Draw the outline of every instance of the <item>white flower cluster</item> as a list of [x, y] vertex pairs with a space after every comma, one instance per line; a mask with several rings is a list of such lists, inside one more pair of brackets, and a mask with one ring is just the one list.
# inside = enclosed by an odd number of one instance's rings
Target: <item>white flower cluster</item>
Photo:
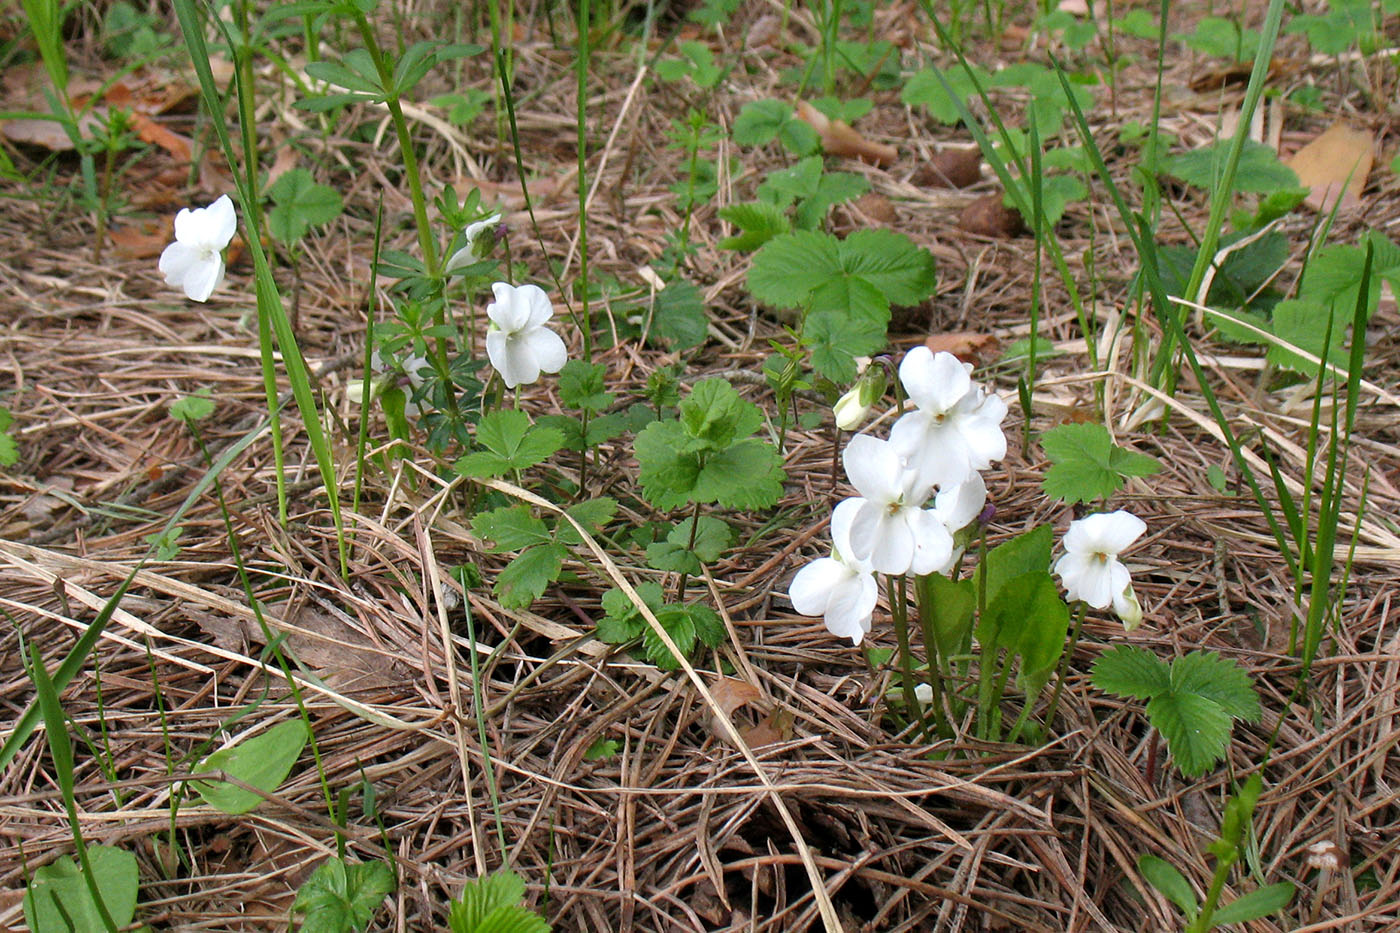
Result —
[[972, 383], [970, 366], [948, 353], [917, 347], [906, 355], [899, 369], [900, 382], [916, 407], [897, 420], [887, 441], [861, 434], [850, 441], [842, 458], [849, 480], [860, 495], [837, 504], [831, 519], [833, 555], [808, 564], [794, 578], [788, 591], [796, 610], [803, 615], [823, 616], [829, 631], [858, 645], [869, 630], [877, 596], [875, 572], [893, 575], [941, 573], [950, 569], [960, 553], [952, 536], [979, 516], [986, 502], [986, 487], [980, 473], [1006, 454], [1006, 441], [1000, 425], [1007, 413], [1006, 403]]

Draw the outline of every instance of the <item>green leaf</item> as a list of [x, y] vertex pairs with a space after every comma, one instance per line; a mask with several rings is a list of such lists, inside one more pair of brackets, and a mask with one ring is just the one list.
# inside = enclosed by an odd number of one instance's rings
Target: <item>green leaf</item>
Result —
[[0, 433], [0, 466], [14, 466], [19, 460], [19, 451], [17, 443], [13, 437], [7, 433]]
[[1172, 681], [1171, 668], [1148, 649], [1129, 645], [1119, 645], [1102, 654], [1093, 665], [1092, 682], [1097, 688], [1119, 696], [1146, 699], [1171, 691]]
[[489, 451], [469, 454], [459, 459], [453, 468], [462, 475], [470, 477], [490, 477], [503, 475], [514, 470], [522, 470], [544, 461], [563, 446], [565, 438], [561, 431], [552, 427], [532, 425], [526, 413], [513, 409], [498, 409], [482, 417], [477, 429], [476, 440]]
[[940, 574], [931, 574], [919, 579], [917, 585], [921, 588], [920, 607], [930, 612], [939, 655], [945, 658], [969, 653], [973, 618], [977, 599], [971, 578], [954, 581]]
[[488, 451], [478, 451], [460, 457], [453, 465], [454, 471], [465, 478], [495, 478], [507, 475], [512, 471], [512, 465], [509, 459]]
[[810, 314], [802, 334], [802, 342], [812, 350], [811, 363], [816, 372], [838, 385], [849, 384], [857, 377], [856, 356], [872, 356], [886, 345], [886, 330], [883, 324], [864, 319], [856, 319], [838, 312], [827, 311]]
[[[54, 861], [36, 869], [26, 889], [23, 901], [23, 912], [26, 924], [33, 933], [64, 933], [105, 930], [105, 926], [79, 865], [69, 856], [61, 856]], [[128, 851], [104, 845], [88, 845], [87, 854], [95, 882], [110, 917], [119, 928], [130, 925], [134, 917], [138, 898], [139, 875], [136, 857]], [[62, 904], [62, 913], [55, 904]]]
[[813, 231], [797, 231], [792, 233], [774, 237], [755, 254], [747, 276], [748, 289], [755, 299], [778, 308], [801, 308], [816, 284], [841, 273], [841, 262], [837, 239], [831, 235]]
[[731, 134], [734, 141], [741, 145], [754, 146], [763, 145], [775, 139], [780, 128], [786, 123], [794, 118], [792, 106], [780, 101], [768, 99], [750, 102], [743, 107], [734, 121]]
[[168, 409], [170, 416], [177, 420], [191, 422], [203, 420], [212, 415], [215, 409], [215, 404], [208, 396], [208, 390], [204, 389], [194, 395], [183, 397], [171, 403]]
[[1216, 703], [1231, 717], [1257, 723], [1263, 713], [1250, 675], [1234, 661], [1223, 658], [1217, 653], [1198, 650], [1175, 660], [1171, 666], [1171, 684], [1174, 691], [1180, 693], [1191, 693], [1208, 698]]
[[686, 607], [700, 642], [711, 648], [716, 647], [725, 640], [726, 633], [725, 625], [717, 612], [708, 606], [700, 603], [696, 603]]
[[301, 886], [292, 907], [292, 912], [305, 914], [300, 929], [301, 933], [344, 933], [365, 930], [382, 900], [396, 888], [394, 873], [388, 864], [381, 861], [348, 863], [334, 856], [319, 866]]
[[[1261, 143], [1246, 140], [1234, 180], [1234, 192], [1269, 193], [1279, 189], [1299, 187], [1299, 181], [1292, 169], [1282, 164], [1273, 149]], [[1163, 158], [1161, 165], [1164, 172], [1186, 183], [1209, 191], [1216, 187], [1223, 172], [1230, 142], [1222, 139], [1213, 145]]]
[[1042, 436], [1041, 444], [1052, 464], [1041, 481], [1046, 495], [1071, 504], [1109, 498], [1121, 488], [1126, 477], [1152, 475], [1160, 470], [1161, 464], [1155, 458], [1130, 451], [1113, 444], [1105, 427], [1095, 423], [1068, 423], [1049, 430]]
[[[697, 639], [697, 633], [693, 617], [685, 607], [677, 605], [667, 605], [656, 613], [657, 619], [683, 655], [690, 656]], [[641, 632], [643, 646], [647, 659], [663, 671], [677, 670], [681, 664], [665, 645], [650, 625], [646, 625]]]
[[525, 883], [511, 871], [501, 871], [488, 877], [467, 882], [460, 897], [452, 901], [449, 907], [448, 923], [451, 933], [549, 933], [550, 927], [545, 921], [521, 905], [525, 892]]
[[302, 239], [310, 227], [325, 224], [339, 216], [343, 209], [343, 199], [335, 189], [316, 183], [310, 172], [296, 167], [281, 175], [267, 190], [275, 205], [268, 213], [268, 230], [273, 237], [284, 244], [294, 243]]
[[594, 414], [599, 413], [613, 404], [615, 396], [606, 391], [607, 366], [601, 363], [592, 363], [582, 360], [569, 360], [559, 372], [556, 383], [560, 400], [566, 407]]
[[1219, 908], [1212, 914], [1211, 921], [1216, 927], [1259, 919], [1287, 908], [1295, 894], [1295, 887], [1289, 882], [1281, 882], [1254, 890]]
[[[960, 115], [955, 98], [965, 105], [969, 97], [975, 93], [975, 87], [967, 69], [959, 67], [943, 71], [934, 67], [927, 67], [910, 77], [901, 95], [901, 100], [908, 105], [924, 104], [932, 117], [945, 125], [959, 122]], [[990, 75], [986, 70], [974, 65], [970, 70], [985, 87]], [[947, 88], [951, 88], [953, 96], [949, 95]], [[943, 80], [939, 79], [941, 73]]]
[[936, 286], [935, 262], [932, 254], [903, 234], [884, 229], [857, 230], [839, 244], [838, 250], [843, 271], [849, 275], [859, 277], [877, 288], [891, 304], [903, 306], [916, 304], [932, 296]]
[[[1328, 363], [1345, 368], [1348, 361], [1347, 347], [1352, 314], [1343, 310], [1340, 302], [1331, 306], [1311, 299], [1289, 299], [1278, 302], [1272, 312], [1272, 332], [1281, 340], [1320, 359], [1326, 346]], [[1267, 360], [1274, 365], [1311, 376], [1317, 375], [1318, 365], [1290, 348], [1270, 343], [1267, 353]], [[1327, 331], [1329, 314], [1332, 319], [1330, 338]]]
[[683, 278], [676, 278], [655, 294], [650, 333], [667, 342], [672, 350], [683, 350], [702, 345], [707, 338], [709, 321], [699, 289], [691, 282]]
[[550, 538], [545, 522], [532, 514], [529, 505], [517, 505], [499, 508], [478, 514], [471, 519], [471, 527], [474, 534], [491, 543], [489, 550], [496, 553], [515, 551], [534, 545], [548, 542]]
[[698, 382], [691, 393], [679, 406], [680, 421], [689, 435], [711, 449], [722, 449], [737, 439], [753, 433], [762, 423], [762, 414], [756, 405], [743, 399], [726, 379], [712, 378]]
[[[596, 534], [613, 519], [617, 508], [617, 501], [609, 497], [600, 497], [575, 503], [566, 510], [567, 514], [573, 518], [590, 534]], [[582, 539], [571, 523], [561, 519], [556, 526], [558, 540], [569, 545], [582, 545]]]
[[1165, 738], [1172, 757], [1182, 774], [1192, 778], [1202, 776], [1224, 757], [1228, 747], [1231, 725], [1231, 717], [1214, 700], [1192, 693], [1163, 693], [1151, 699], [1146, 708], [1148, 719]]
[[[647, 547], [648, 564], [655, 569], [672, 572], [699, 574], [703, 563], [713, 562], [731, 545], [732, 532], [729, 526], [721, 520], [710, 516], [700, 516], [680, 522], [669, 532], [665, 541], [655, 542]], [[691, 547], [691, 527], [696, 526], [694, 542]]]
[[869, 190], [869, 181], [862, 176], [841, 171], [821, 174], [815, 191], [799, 205], [796, 214], [796, 225], [803, 229], [815, 229], [821, 225], [831, 207], [859, 197]]
[[1139, 871], [1149, 883], [1183, 911], [1189, 920], [1193, 920], [1199, 912], [1199, 906], [1194, 893], [1187, 879], [1173, 865], [1158, 857], [1148, 854], [1139, 856], [1137, 866]]
[[584, 753], [584, 760], [590, 761], [609, 760], [617, 756], [621, 748], [620, 743], [616, 740], [599, 737], [591, 743]]
[[562, 543], [552, 542], [527, 548], [514, 558], [499, 574], [493, 591], [503, 607], [510, 609], [524, 609], [540, 597], [548, 586], [557, 580], [562, 569], [562, 562], [568, 555], [567, 549]]
[[998, 590], [994, 599], [989, 593], [987, 609], [980, 618], [976, 633], [980, 644], [1004, 646], [1010, 653], [1020, 656], [1020, 681], [1027, 692], [1037, 692], [1056, 665], [1064, 647], [1069, 621], [1068, 608], [1059, 594], [1057, 585], [1047, 569], [1038, 569], [1009, 579]]
[[802, 159], [791, 167], [770, 172], [759, 186], [756, 193], [761, 200], [779, 208], [785, 208], [798, 201], [811, 197], [817, 193], [823, 174], [823, 161], [820, 156], [815, 155]]
[[980, 586], [980, 577], [985, 574], [987, 579], [985, 592], [988, 606], [995, 600], [1001, 588], [1010, 581], [1024, 574], [1045, 571], [1050, 568], [1053, 531], [1049, 525], [1041, 525], [1005, 542], [990, 550], [974, 574], [974, 586]]
[[755, 438], [749, 438], [709, 456], [703, 468], [698, 474], [691, 501], [703, 503], [714, 502], [726, 508], [743, 509], [762, 509], [775, 505], [782, 495], [782, 483], [785, 478], [781, 456], [769, 442]]
[[740, 234], [721, 239], [718, 244], [721, 249], [749, 252], [757, 249], [774, 237], [791, 231], [791, 223], [784, 212], [777, 206], [765, 201], [757, 201], [730, 205], [718, 211], [720, 218], [732, 224], [741, 230]]
[[[243, 740], [236, 745], [216, 751], [201, 761], [194, 769], [197, 773], [220, 771], [266, 793], [272, 793], [287, 777], [309, 738], [309, 731], [301, 718], [282, 722], [257, 735]], [[191, 786], [206, 803], [227, 814], [236, 815], [251, 811], [264, 801], [260, 795], [224, 781], [192, 781]]]

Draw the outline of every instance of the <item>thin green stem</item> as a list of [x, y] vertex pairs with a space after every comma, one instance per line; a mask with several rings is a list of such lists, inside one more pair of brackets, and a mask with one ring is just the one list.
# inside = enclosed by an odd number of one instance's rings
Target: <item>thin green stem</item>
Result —
[[921, 714], [915, 686], [913, 653], [910, 645], [907, 608], [906, 578], [903, 574], [886, 576], [890, 607], [897, 639], [903, 701], [910, 720], [918, 723], [920, 731], [925, 741], [931, 741], [927, 722]]
[[579, 0], [578, 31], [578, 52], [576, 58], [577, 90], [577, 103], [576, 122], [577, 186], [580, 273], [578, 285], [580, 296], [583, 336], [583, 360], [592, 363], [592, 335], [589, 284], [589, 265], [587, 209], [587, 127], [586, 120], [588, 71], [590, 56], [590, 0]]

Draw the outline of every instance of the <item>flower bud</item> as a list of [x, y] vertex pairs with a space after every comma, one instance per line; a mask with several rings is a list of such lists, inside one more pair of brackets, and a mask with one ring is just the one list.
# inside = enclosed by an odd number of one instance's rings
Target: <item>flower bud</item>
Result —
[[861, 388], [858, 384], [839, 398], [834, 407], [835, 421], [838, 428], [844, 431], [851, 431], [860, 426], [868, 411], [868, 407], [860, 403]]
[[883, 367], [871, 367], [869, 358], [857, 358], [859, 374], [856, 384], [835, 403], [834, 410], [837, 427], [845, 431], [851, 431], [859, 427], [869, 412], [870, 408], [883, 396], [886, 386], [886, 375]]
[[1114, 601], [1114, 608], [1124, 625], [1125, 631], [1130, 632], [1139, 626], [1143, 617], [1142, 609], [1130, 582], [1122, 594], [1122, 599]]

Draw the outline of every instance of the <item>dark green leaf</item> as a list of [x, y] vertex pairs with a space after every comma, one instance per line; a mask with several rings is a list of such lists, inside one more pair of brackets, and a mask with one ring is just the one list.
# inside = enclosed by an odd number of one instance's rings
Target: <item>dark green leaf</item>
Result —
[[1120, 645], [1107, 651], [1096, 660], [1093, 667], [1092, 682], [1097, 688], [1119, 696], [1140, 699], [1148, 699], [1171, 690], [1171, 668], [1149, 650], [1138, 646]]
[[299, 889], [291, 912], [305, 914], [300, 929], [301, 933], [345, 933], [364, 930], [378, 907], [396, 885], [393, 870], [385, 862], [347, 863], [339, 858], [330, 858], [315, 870]]
[[886, 342], [885, 326], [865, 319], [854, 319], [843, 313], [828, 311], [811, 314], [802, 335], [803, 341], [812, 351], [812, 367], [821, 375], [839, 385], [849, 384], [857, 377], [855, 356], [872, 356], [883, 348]]
[[493, 875], [466, 883], [460, 897], [452, 901], [449, 908], [448, 922], [451, 933], [550, 933], [550, 927], [544, 920], [521, 905], [525, 892], [524, 882], [511, 871], [502, 871]]
[[[1300, 181], [1292, 170], [1281, 163], [1273, 149], [1261, 143], [1246, 140], [1238, 165], [1233, 188], [1236, 192], [1267, 193], [1284, 188], [1297, 188]], [[1189, 184], [1209, 191], [1217, 186], [1224, 169], [1230, 141], [1222, 140], [1210, 146], [1166, 157], [1162, 161], [1162, 171]]]
[[1163, 693], [1153, 698], [1147, 704], [1146, 711], [1150, 722], [1163, 736], [1173, 759], [1183, 775], [1194, 778], [1202, 776], [1224, 757], [1228, 746], [1231, 727], [1231, 717], [1213, 700], [1191, 693]]
[[703, 503], [714, 502], [726, 508], [745, 509], [759, 509], [771, 507], [781, 498], [785, 474], [782, 468], [782, 458], [769, 442], [750, 437], [709, 456], [698, 476], [692, 494], [692, 501]]
[[[618, 502], [608, 497], [600, 497], [575, 503], [565, 511], [591, 534], [595, 534], [612, 520], [616, 512]], [[561, 542], [572, 545], [578, 545], [583, 542], [571, 522], [561, 519], [557, 526], [558, 537]]]
[[596, 414], [608, 408], [614, 402], [614, 395], [606, 391], [607, 366], [601, 363], [592, 363], [582, 360], [568, 360], [558, 375], [557, 384], [560, 401], [569, 408]]
[[935, 265], [933, 255], [903, 234], [883, 229], [856, 230], [839, 244], [838, 250], [841, 267], [846, 274], [859, 277], [873, 285], [893, 304], [904, 306], [916, 304], [932, 296], [936, 287]]
[[675, 350], [684, 350], [703, 344], [708, 336], [708, 319], [700, 291], [694, 284], [683, 278], [677, 278], [655, 294], [651, 327], [651, 333], [665, 341]]
[[506, 552], [519, 550], [534, 545], [549, 542], [550, 536], [544, 521], [532, 515], [528, 505], [517, 505], [496, 509], [476, 515], [471, 521], [472, 532], [479, 537], [492, 543], [490, 549], [494, 552]]
[[1121, 488], [1125, 477], [1150, 475], [1160, 470], [1160, 463], [1154, 458], [1129, 451], [1113, 444], [1105, 427], [1095, 423], [1068, 423], [1046, 431], [1041, 440], [1042, 446], [1052, 463], [1042, 482], [1046, 495], [1071, 504], [1109, 498]]
[[791, 231], [791, 223], [781, 209], [768, 202], [758, 201], [734, 204], [719, 210], [718, 215], [741, 230], [740, 234], [719, 240], [719, 247], [727, 250], [754, 251], [776, 236]]
[[1171, 666], [1171, 684], [1174, 691], [1180, 693], [1193, 693], [1213, 700], [1231, 717], [1256, 723], [1263, 713], [1250, 675], [1234, 661], [1223, 658], [1215, 652], [1195, 651], [1174, 661]]
[[558, 579], [562, 566], [562, 561], [568, 554], [566, 547], [558, 543], [547, 543], [528, 548], [515, 557], [499, 574], [493, 591], [503, 607], [510, 609], [524, 609], [541, 596], [547, 587]]
[[1171, 864], [1153, 855], [1145, 854], [1139, 857], [1137, 865], [1139, 871], [1149, 883], [1183, 911], [1189, 920], [1194, 919], [1199, 911], [1196, 897], [1187, 879]]

